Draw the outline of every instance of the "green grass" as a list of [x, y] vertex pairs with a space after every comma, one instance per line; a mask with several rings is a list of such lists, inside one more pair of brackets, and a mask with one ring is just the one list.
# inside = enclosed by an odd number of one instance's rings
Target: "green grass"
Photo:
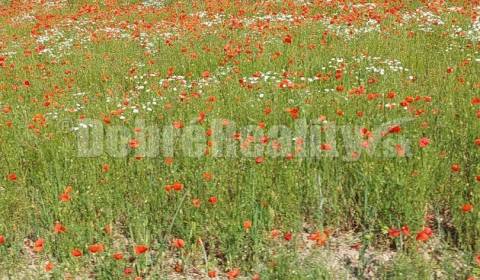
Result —
[[[0, 31], [5, 40], [0, 53], [18, 52], [6, 55], [6, 67], [0, 69], [0, 109], [11, 107], [13, 111], [0, 113], [0, 235], [7, 240], [0, 247], [0, 277], [60, 277], [93, 275], [99, 279], [123, 278], [125, 267], [133, 267], [132, 275], [156, 280], [182, 275], [189, 279], [215, 269], [221, 275], [237, 267], [245, 277], [259, 273], [263, 279], [336, 279], [345, 277], [391, 279], [431, 279], [433, 275], [448, 279], [478, 275], [479, 226], [478, 217], [480, 154], [475, 141], [480, 135], [478, 106], [470, 103], [480, 90], [479, 44], [464, 37], [453, 37], [452, 18], [466, 30], [471, 22], [468, 16], [444, 10], [438, 14], [445, 24], [432, 26], [432, 32], [422, 31], [419, 22], [396, 23], [390, 16], [379, 25], [383, 31], [356, 35], [350, 39], [331, 30], [337, 25], [311, 19], [317, 12], [328, 18], [335, 13], [348, 14], [339, 7], [312, 6], [309, 13], [295, 25], [273, 19], [263, 31], [252, 25], [271, 10], [285, 14], [303, 11], [301, 5], [291, 7], [270, 1], [272, 7], [250, 4], [238, 5], [201, 2], [199, 6], [173, 1], [157, 12], [134, 8], [115, 19], [112, 8], [100, 6], [99, 11], [79, 17], [90, 22], [79, 30], [66, 21], [82, 6], [79, 2], [50, 10], [61, 19], [52, 23], [65, 37], [44, 44], [54, 55], [36, 53], [39, 42], [29, 33], [35, 22], [13, 22], [24, 10], [11, 8], [0, 20], [8, 25]], [[200, 113], [206, 113], [205, 122], [198, 124], [205, 132], [215, 120], [228, 119], [234, 127], [229, 133], [264, 122], [266, 129], [250, 131], [258, 136], [270, 133], [271, 140], [278, 136], [270, 129], [277, 124], [300, 132], [299, 126], [286, 109], [299, 107], [299, 119], [313, 125], [320, 118], [329, 121], [316, 127], [326, 129], [317, 144], [335, 144], [339, 157], [265, 157], [260, 165], [254, 157], [243, 156], [238, 143], [235, 157], [185, 156], [180, 136], [187, 128], [176, 130], [174, 163], [166, 164], [162, 147], [156, 157], [135, 158], [135, 149], [129, 149], [126, 157], [114, 157], [107, 153], [108, 139], [103, 143], [105, 152], [95, 157], [78, 157], [78, 136], [70, 130], [86, 119], [100, 120], [109, 115], [111, 122], [103, 127], [119, 126], [128, 130], [127, 140], [135, 137], [136, 119], [161, 129], [177, 121], [194, 124]], [[384, 124], [406, 119], [399, 134], [385, 136], [370, 143], [376, 151], [370, 154], [358, 147], [365, 139], [357, 133], [362, 127], [377, 133]], [[174, 81], [166, 88], [160, 82], [171, 68], [189, 82], [199, 80], [206, 70], [219, 81], [186, 89]], [[148, 54], [132, 26], [120, 31], [126, 38], [108, 38], [103, 28], [120, 26], [123, 20], [137, 27], [150, 44]], [[200, 19], [187, 14], [204, 10], [218, 14], [223, 7], [224, 24], [201, 26], [210, 14]], [[259, 71], [277, 73], [273, 79], [246, 86], [239, 82]], [[354, 243], [343, 239], [348, 232], [361, 244], [357, 257], [338, 258]], [[325, 246], [316, 246], [306, 235], [328, 229], [331, 233]], [[392, 239], [386, 231], [408, 225], [411, 235]], [[433, 229], [433, 237], [425, 243], [414, 240], [424, 226]], [[284, 71], [300, 88], [279, 89]], [[236, 30], [230, 26], [229, 15], [245, 20], [257, 17]], [[35, 254], [28, 244], [42, 237], [46, 240], [44, 250]], [[95, 243], [105, 244], [105, 253], [89, 254], [88, 246]], [[311, 78], [320, 73], [331, 76], [324, 81], [304, 82], [299, 77]], [[407, 144], [406, 157], [395, 156], [395, 144]], [[149, 252], [137, 256], [134, 251], [135, 244], [148, 244]], [[183, 183], [183, 190], [166, 192], [165, 187], [176, 182]], [[71, 185], [71, 200], [63, 203], [58, 197]], [[420, 99], [404, 109], [399, 105], [407, 96]], [[405, 70], [394, 71], [385, 62], [397, 60]], [[343, 58], [344, 76], [336, 80], [334, 72], [343, 66], [335, 58]], [[45, 14], [40, 6], [23, 7], [32, 14]], [[185, 248], [176, 248], [170, 244], [175, 237], [185, 241]], [[47, 118], [45, 125], [35, 124], [34, 117], [40, 113]], [[60, 234], [54, 232], [54, 223], [59, 222], [68, 230]], [[61, 51], [58, 47], [71, 37], [74, 46]], [[402, 15], [422, 5], [405, 3]], [[120, 250], [126, 259], [116, 262], [110, 255]], [[425, 149], [418, 146], [422, 136], [432, 141]], [[47, 259], [56, 265], [49, 273], [43, 272]], [[142, 27], [141, 19], [159, 25], [151, 29]], [[70, 253], [76, 247], [85, 255], [75, 259]], [[352, 26], [365, 26], [365, 18], [357, 17]], [[474, 205], [471, 213], [460, 210], [466, 202]], [[352, 143], [361, 157], [351, 161]], [[124, 120], [111, 113], [123, 106]], [[363, 94], [348, 93], [361, 85], [366, 88]], [[281, 42], [287, 33], [294, 39], [290, 45]], [[277, 239], [270, 237], [273, 229], [282, 232]], [[291, 134], [284, 145], [296, 146]], [[294, 233], [291, 241], [284, 240], [283, 233]], [[462, 167], [458, 173], [450, 170], [454, 163]], [[98, 41], [86, 39], [95, 30]], [[177, 38], [169, 45], [164, 42], [171, 37], [175, 33]], [[174, 265], [181, 262], [182, 272], [175, 272]], [[228, 57], [228, 46], [239, 53]], [[243, 225], [247, 220], [253, 223], [247, 231]], [[13, 181], [6, 177], [14, 172], [18, 178]], [[397, 94], [392, 100], [385, 96], [392, 91]], [[193, 199], [200, 199], [200, 207], [194, 207]], [[372, 71], [383, 67], [384, 76]], [[375, 259], [391, 253], [384, 262]], [[101, 170], [104, 163], [109, 165], [108, 173]], [[219, 199], [216, 204], [209, 203], [211, 196]], [[212, 174], [212, 180], [205, 180], [204, 173]], [[28, 88], [22, 84], [26, 79], [32, 84]], [[345, 88], [341, 92], [334, 89], [341, 84]], [[388, 103], [397, 105], [387, 110]], [[465, 3], [465, 10], [474, 11]]]

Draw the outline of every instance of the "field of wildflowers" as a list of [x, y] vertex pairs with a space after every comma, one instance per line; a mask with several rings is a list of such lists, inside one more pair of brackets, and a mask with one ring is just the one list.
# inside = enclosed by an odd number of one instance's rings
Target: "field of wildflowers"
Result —
[[203, 0], [88, 1], [84, 0], [0, 0], [0, 279], [480, 279], [480, 1], [324, 0]]

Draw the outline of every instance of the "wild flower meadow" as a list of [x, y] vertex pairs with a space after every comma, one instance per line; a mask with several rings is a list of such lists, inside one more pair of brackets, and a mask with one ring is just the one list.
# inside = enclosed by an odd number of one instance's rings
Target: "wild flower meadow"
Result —
[[480, 279], [480, 1], [322, 0], [218, 0], [192, 1], [152, 0], [136, 1], [0, 0], [0, 279]]

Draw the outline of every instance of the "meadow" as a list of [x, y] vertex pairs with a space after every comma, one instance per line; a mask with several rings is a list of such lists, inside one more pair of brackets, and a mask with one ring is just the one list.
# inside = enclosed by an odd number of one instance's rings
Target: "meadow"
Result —
[[243, 0], [168, 1], [0, 0], [0, 279], [470, 279], [480, 279], [480, 55], [480, 1], [322, 0], [247, 1]]

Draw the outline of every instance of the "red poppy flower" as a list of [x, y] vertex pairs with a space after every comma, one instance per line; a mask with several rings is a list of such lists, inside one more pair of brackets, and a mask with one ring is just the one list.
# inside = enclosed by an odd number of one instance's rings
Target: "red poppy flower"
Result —
[[103, 123], [107, 125], [111, 123], [111, 121], [110, 117], [106, 116], [103, 118]]
[[210, 271], [208, 271], [208, 277], [211, 278], [216, 278], [217, 276], [217, 272], [212, 270]]
[[66, 202], [70, 200], [71, 198], [70, 194], [65, 192], [63, 193], [59, 196], [59, 200], [62, 202]]
[[315, 232], [310, 234], [308, 238], [308, 239], [316, 242], [316, 244], [321, 246], [325, 245], [327, 240], [328, 240], [328, 236], [326, 232], [317, 231]]
[[138, 140], [136, 139], [131, 139], [129, 142], [129, 147], [133, 149], [135, 149], [139, 147], [140, 145]]
[[12, 107], [8, 105], [6, 106], [4, 106], [2, 110], [3, 113], [6, 114], [11, 113], [12, 111]]
[[63, 193], [59, 196], [59, 200], [63, 202], [66, 202], [70, 200], [71, 198], [70, 194], [73, 190], [74, 189], [70, 186], [66, 186], [66, 187]]
[[202, 174], [204, 181], [208, 181], [207, 182], [212, 180], [213, 179], [213, 175], [211, 174], [212, 173], [206, 172]]
[[124, 275], [129, 275], [133, 273], [133, 269], [130, 267], [128, 267], [124, 269]]
[[469, 203], [465, 203], [462, 207], [462, 211], [465, 213], [471, 212], [473, 209], [473, 205]]
[[394, 238], [396, 238], [400, 236], [401, 231], [398, 229], [394, 228], [390, 228], [388, 231], [388, 233], [389, 237]]
[[176, 191], [180, 191], [182, 190], [184, 186], [183, 184], [179, 182], [175, 182], [172, 186], [172, 188]]
[[399, 125], [395, 125], [391, 127], [390, 127], [388, 131], [388, 132], [393, 134], [394, 133], [400, 133], [401, 131], [401, 126]]
[[174, 128], [179, 129], [183, 128], [184, 126], [183, 122], [181, 121], [174, 121], [173, 124]]
[[288, 114], [289, 113], [292, 118], [293, 119], [297, 119], [299, 116], [300, 109], [297, 107], [293, 107], [295, 108], [291, 108], [287, 109]]
[[425, 227], [423, 230], [418, 233], [417, 232], [416, 240], [419, 241], [425, 242], [429, 240], [429, 239], [433, 234], [432, 230], [428, 227]]
[[212, 204], [216, 204], [218, 200], [215, 196], [213, 196], [209, 198], [208, 201]]
[[54, 228], [54, 232], [58, 234], [64, 233], [66, 230], [66, 229], [61, 223], [57, 222], [56, 224], [55, 222]]
[[104, 245], [99, 243], [95, 243], [97, 244], [93, 244], [89, 246], [89, 252], [93, 254], [100, 253], [102, 253], [104, 250]]
[[292, 42], [292, 36], [288, 34], [286, 35], [285, 35], [283, 39], [283, 43], [287, 44], [291, 44]]
[[201, 204], [201, 203], [200, 199], [196, 198], [194, 198], [193, 200], [192, 198], [192, 203], [195, 208], [199, 208]]
[[204, 112], [200, 112], [197, 118], [197, 122], [199, 123], [203, 123], [206, 117], [206, 113]]
[[332, 145], [327, 143], [324, 143], [320, 145], [320, 149], [324, 151], [329, 151], [333, 149]]
[[149, 250], [148, 246], [144, 245], [139, 245], [135, 246], [135, 254], [139, 255], [143, 254]]
[[461, 168], [459, 164], [452, 164], [451, 169], [451, 171], [455, 173], [459, 172]]
[[471, 100], [471, 104], [474, 105], [480, 105], [480, 97], [473, 97]]
[[429, 237], [424, 231], [422, 231], [417, 234], [416, 239], [417, 241], [421, 241], [425, 242], [428, 241]]
[[290, 241], [292, 238], [292, 233], [290, 232], [286, 232], [283, 237], [285, 237], [283, 238], [287, 241]]
[[425, 137], [424, 137], [419, 140], [419, 145], [422, 149], [423, 148], [427, 147], [430, 143], [430, 139], [429, 139]]
[[106, 173], [110, 170], [110, 168], [109, 164], [103, 164], [102, 166], [102, 170], [105, 174]]
[[79, 249], [76, 248], [71, 251], [71, 255], [74, 257], [79, 257], [83, 255], [82, 251]]
[[0, 235], [0, 245], [6, 244], [5, 243], [5, 237], [2, 235]]
[[250, 229], [252, 225], [252, 221], [248, 220], [246, 220], [243, 222], [243, 226], [244, 230], [248, 231]]
[[121, 260], [123, 259], [123, 254], [121, 252], [117, 252], [112, 255], [113, 259], [118, 260], [116, 261]]
[[240, 269], [236, 268], [233, 269], [227, 272], [227, 275], [228, 279], [233, 279], [237, 278], [240, 274]]
[[432, 228], [426, 227], [422, 230], [430, 237], [433, 235], [433, 231], [430, 229]]
[[54, 269], [54, 264], [49, 261], [48, 261], [45, 266], [45, 271], [48, 272], [49, 272]]
[[176, 238], [172, 240], [172, 244], [175, 248], [179, 249], [183, 248], [185, 244], [184, 240], [180, 239], [176, 239]]
[[271, 232], [271, 237], [274, 239], [278, 238], [280, 236], [281, 232], [281, 231], [277, 229], [273, 229]]
[[387, 93], [387, 98], [392, 99], [396, 97], [396, 93], [392, 91], [391, 91]]
[[17, 180], [17, 176], [16, 173], [11, 173], [7, 175], [7, 179], [10, 181], [12, 181], [12, 182]]
[[34, 246], [33, 248], [34, 252], [38, 253], [42, 251], [43, 251], [45, 242], [45, 240], [41, 238], [39, 238], [39, 239], [35, 241]]

